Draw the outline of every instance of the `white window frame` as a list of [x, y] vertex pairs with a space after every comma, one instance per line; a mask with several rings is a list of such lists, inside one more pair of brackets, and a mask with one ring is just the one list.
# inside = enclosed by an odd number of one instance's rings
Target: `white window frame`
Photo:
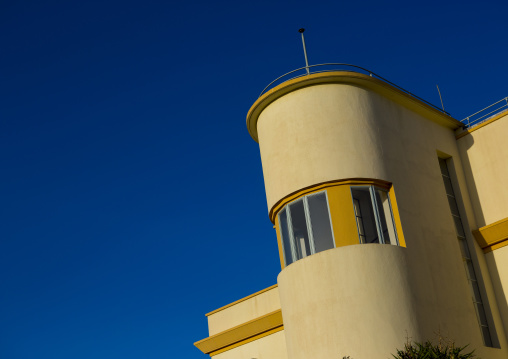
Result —
[[[393, 212], [393, 208], [391, 202], [389, 194], [389, 190], [377, 186], [369, 185], [361, 185], [357, 186], [350, 186], [350, 190], [353, 207], [354, 212], [354, 202], [353, 189], [356, 188], [360, 189], [364, 189], [368, 188], [371, 200], [376, 228], [378, 235], [379, 240], [379, 244], [386, 244], [382, 230], [381, 221], [378, 209], [379, 208], [375, 194], [375, 190], [380, 190], [386, 192], [391, 216], [391, 222], [393, 227], [394, 233], [394, 243], [388, 243], [392, 245], [400, 246]], [[359, 243], [363, 244], [359, 230], [358, 231], [359, 226], [358, 219], [355, 212], [355, 218]], [[364, 221], [363, 215], [361, 220]], [[385, 214], [385, 219], [388, 221]]]
[[[309, 241], [309, 245], [311, 253], [305, 257], [315, 254], [315, 246], [308, 202], [308, 198], [317, 195], [324, 193], [326, 201], [328, 213], [328, 218], [332, 236], [333, 248], [336, 248], [335, 238], [333, 228], [327, 191], [325, 189], [324, 191], [316, 192], [299, 198], [285, 205], [280, 211], [278, 215], [279, 217], [279, 233], [281, 240], [281, 245], [283, 253], [284, 265], [287, 266], [286, 259], [282, 229], [280, 226], [280, 213], [285, 210], [289, 239], [291, 250], [292, 263], [298, 261], [293, 230], [291, 215], [290, 205], [303, 200], [304, 211], [308, 235]], [[303, 257], [299, 259], [306, 258]]]

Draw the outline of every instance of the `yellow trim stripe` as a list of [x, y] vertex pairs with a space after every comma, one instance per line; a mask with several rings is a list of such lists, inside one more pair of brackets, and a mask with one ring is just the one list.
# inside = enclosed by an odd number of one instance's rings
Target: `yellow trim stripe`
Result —
[[392, 213], [395, 224], [398, 239], [400, 247], [406, 247], [406, 245], [405, 238], [403, 233], [401, 220], [397, 202], [394, 188], [392, 187], [389, 191], [390, 203], [391, 205]]
[[209, 354], [214, 353], [214, 355], [240, 345], [243, 343], [257, 339], [283, 329], [283, 323], [281, 310], [277, 310], [247, 322], [194, 343], [194, 345], [204, 353]]
[[506, 110], [496, 115], [490, 119], [472, 128], [461, 132], [456, 135], [456, 139], [459, 139], [483, 127], [491, 123], [496, 121], [505, 116], [508, 115], [508, 110]]
[[228, 308], [246, 300], [247, 300], [261, 294], [277, 287], [278, 285], [276, 284], [269, 287], [252, 294], [243, 298], [212, 311], [204, 315], [207, 316], [207, 317], [218, 312]]
[[508, 239], [505, 239], [504, 241], [496, 243], [496, 244], [490, 246], [483, 249], [484, 253], [488, 253], [503, 247], [508, 246]]
[[335, 248], [349, 245], [360, 244], [352, 197], [351, 186], [336, 186], [327, 188], [328, 203], [329, 207], [335, 243]]
[[501, 220], [480, 228], [472, 232], [476, 240], [485, 253], [490, 252], [494, 250], [508, 245], [508, 218], [506, 218]]
[[281, 267], [281, 269], [284, 269], [285, 265], [284, 253], [283, 251], [281, 234], [280, 233], [280, 228], [278, 218], [276, 215], [274, 223], [274, 228], [276, 232], [276, 237], [278, 245], [279, 252], [279, 256]]
[[375, 185], [389, 190], [391, 186], [391, 183], [383, 180], [366, 178], [347, 178], [349, 179], [336, 180], [324, 182], [309, 186], [293, 192], [283, 198], [274, 204], [272, 208], [269, 213], [269, 217], [273, 224], [275, 222], [275, 218], [280, 210], [286, 205], [291, 202], [305, 195], [330, 187], [334, 186], [347, 185]]
[[218, 350], [209, 353], [210, 357], [235, 348], [256, 340], [275, 333], [284, 330], [284, 326], [282, 324], [282, 326], [272, 329], [261, 334], [256, 335], [252, 337], [241, 341]]
[[268, 91], [258, 98], [248, 112], [246, 121], [249, 133], [254, 140], [258, 143], [257, 122], [259, 117], [263, 110], [273, 102], [279, 98], [291, 92], [305, 87], [326, 84], [344, 84], [362, 88], [376, 92], [382, 96], [398, 103], [430, 120], [454, 130], [464, 125], [461, 122], [449, 116], [406, 93], [399, 90], [383, 81], [367, 75], [354, 72], [344, 71], [334, 71], [323, 73], [317, 73], [286, 81]]

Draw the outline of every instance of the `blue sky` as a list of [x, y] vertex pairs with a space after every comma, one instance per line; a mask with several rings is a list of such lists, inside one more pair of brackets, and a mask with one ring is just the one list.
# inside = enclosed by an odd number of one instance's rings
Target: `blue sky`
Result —
[[428, 1], [424, 2], [289, 2], [267, 1], [246, 2], [94, 1], [1, 1], [0, 6], [0, 161], [2, 171], [0, 190], [0, 357], [8, 359], [161, 358], [207, 358], [192, 343], [207, 336], [205, 313], [275, 283], [280, 270], [275, 234], [268, 218], [258, 146], [247, 134], [244, 117], [261, 90], [275, 77], [305, 64], [298, 29], [304, 26], [310, 63], [343, 62], [366, 67], [435, 104], [440, 104], [435, 84], [440, 86], [446, 110], [458, 120], [508, 95], [507, 1], [465, 2]]

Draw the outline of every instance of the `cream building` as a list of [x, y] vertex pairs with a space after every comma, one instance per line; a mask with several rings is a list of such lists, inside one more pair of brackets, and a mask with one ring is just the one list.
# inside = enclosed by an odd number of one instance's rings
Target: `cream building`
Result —
[[207, 314], [209, 337], [194, 343], [200, 350], [215, 359], [340, 359], [346, 356], [356, 359], [386, 359], [404, 345], [407, 336], [416, 341], [434, 340], [437, 332], [459, 345], [468, 345], [480, 358], [507, 359], [508, 354], [508, 147], [505, 142], [508, 134], [508, 111], [502, 111], [469, 125], [460, 122], [437, 108], [372, 74], [346, 71], [332, 71], [309, 74], [283, 82], [261, 95], [248, 112], [247, 127], [252, 138], [259, 143], [270, 219], [274, 224], [282, 269], [274, 285]]

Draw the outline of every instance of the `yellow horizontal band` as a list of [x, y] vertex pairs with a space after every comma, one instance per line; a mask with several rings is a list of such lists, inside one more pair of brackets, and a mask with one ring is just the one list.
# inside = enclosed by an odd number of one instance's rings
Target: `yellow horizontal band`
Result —
[[196, 347], [206, 354], [222, 352], [247, 342], [249, 339], [254, 340], [273, 333], [275, 329], [282, 327], [283, 323], [281, 310], [277, 310], [247, 322], [194, 343]]
[[274, 204], [272, 208], [269, 213], [269, 217], [273, 224], [275, 222], [275, 218], [280, 210], [289, 203], [307, 194], [321, 190], [325, 188], [336, 186], [345, 185], [374, 185], [388, 190], [391, 186], [391, 183], [383, 180], [366, 178], [347, 178], [349, 179], [336, 180], [319, 183], [293, 192], [283, 198]]
[[456, 135], [456, 139], [459, 139], [491, 123], [496, 121], [505, 116], [508, 115], [508, 110], [506, 110], [496, 115], [490, 119], [478, 125], [477, 125], [470, 129], [465, 130], [461, 132]]
[[483, 249], [484, 254], [485, 253], [488, 253], [508, 245], [508, 239], [505, 239], [504, 241], [496, 243], [496, 244], [489, 246]]
[[228, 308], [237, 304], [244, 301], [259, 295], [272, 289], [276, 288], [278, 285], [276, 284], [261, 290], [250, 295], [240, 299], [224, 306], [214, 310], [204, 315], [207, 316], [207, 317], [218, 312]]
[[262, 111], [273, 102], [279, 98], [293, 91], [303, 88], [311, 86], [327, 84], [343, 84], [363, 88], [378, 93], [384, 97], [396, 102], [432, 121], [452, 129], [456, 129], [464, 125], [460, 122], [447, 115], [435, 108], [381, 80], [361, 73], [346, 71], [332, 71], [323, 73], [316, 73], [300, 77], [286, 81], [271, 89], [258, 98], [248, 112], [246, 121], [249, 133], [254, 140], [258, 143], [257, 122]]
[[501, 220], [473, 231], [473, 235], [480, 246], [484, 251], [486, 253], [491, 251], [508, 245], [508, 218], [506, 218]]
[[284, 326], [280, 326], [280, 327], [275, 328], [247, 339], [241, 341], [223, 348], [209, 353], [210, 357], [232, 349], [243, 345], [253, 341], [275, 333], [284, 330]]

